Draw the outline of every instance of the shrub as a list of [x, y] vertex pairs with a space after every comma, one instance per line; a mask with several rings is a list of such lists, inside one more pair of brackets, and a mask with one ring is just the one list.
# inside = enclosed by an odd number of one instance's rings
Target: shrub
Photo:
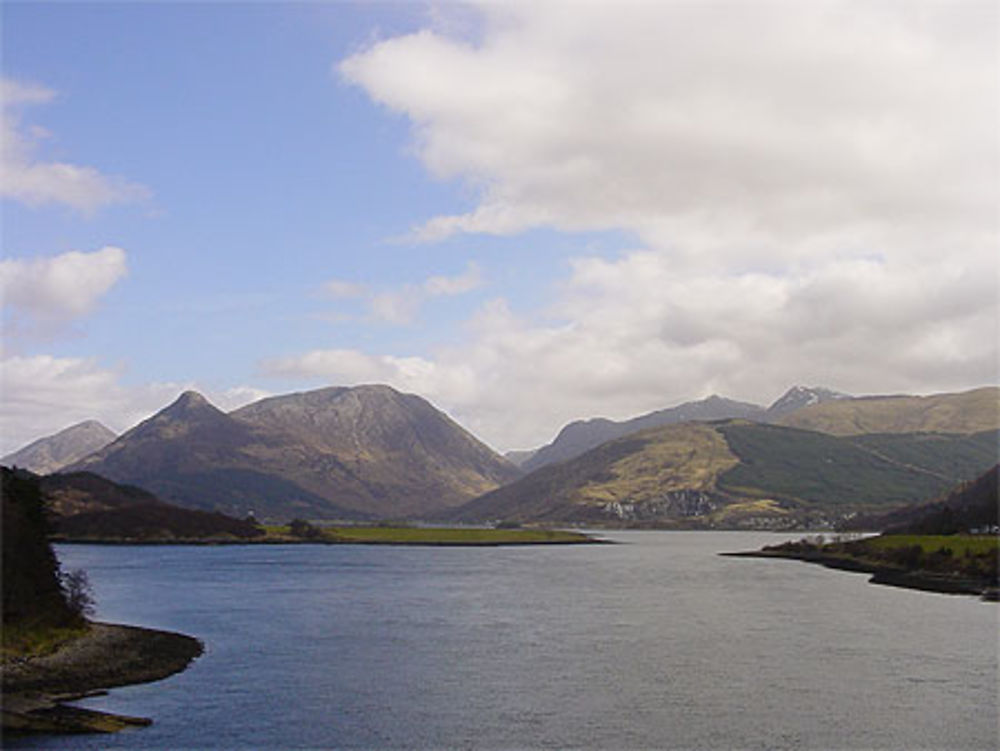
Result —
[[289, 531], [292, 536], [305, 539], [315, 539], [323, 536], [322, 531], [311, 523], [305, 520], [296, 518], [289, 523]]
[[61, 583], [69, 609], [79, 618], [86, 618], [92, 616], [95, 610], [95, 601], [92, 588], [86, 573], [82, 568], [61, 574]]

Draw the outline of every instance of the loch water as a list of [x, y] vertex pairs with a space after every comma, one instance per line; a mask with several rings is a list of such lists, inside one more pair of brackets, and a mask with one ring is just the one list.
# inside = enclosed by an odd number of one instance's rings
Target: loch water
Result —
[[868, 584], [866, 576], [790, 561], [719, 557], [718, 552], [755, 549], [782, 538], [765, 533], [625, 532], [608, 534], [618, 545], [485, 548], [329, 546], [242, 546], [208, 547], [57, 546], [64, 569], [85, 568], [94, 587], [101, 620], [179, 631], [203, 639], [207, 652], [186, 671], [158, 683], [117, 689], [81, 705], [154, 719], [154, 725], [109, 736], [41, 737], [15, 740], [10, 747], [74, 749], [514, 748], [689, 749], [997, 749], [998, 739], [998, 606], [969, 597], [934, 594]]

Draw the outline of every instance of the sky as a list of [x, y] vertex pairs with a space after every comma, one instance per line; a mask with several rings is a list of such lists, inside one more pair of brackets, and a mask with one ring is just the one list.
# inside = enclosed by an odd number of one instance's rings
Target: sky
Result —
[[852, 394], [931, 393], [998, 384], [1000, 158], [998, 6], [995, 2], [689, 1], [148, 3], [7, 2], [2, 13], [2, 193], [0, 453], [91, 417], [123, 432], [192, 387], [226, 411], [266, 395], [337, 385], [383, 382], [424, 397], [500, 451], [544, 445], [570, 420], [599, 416], [620, 419], [716, 394], [767, 405], [793, 384], [821, 385]]

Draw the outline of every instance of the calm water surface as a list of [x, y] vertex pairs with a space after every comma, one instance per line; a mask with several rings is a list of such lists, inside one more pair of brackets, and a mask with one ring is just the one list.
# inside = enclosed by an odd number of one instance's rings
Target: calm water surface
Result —
[[262, 749], [355, 747], [484, 748], [996, 749], [998, 744], [998, 607], [972, 598], [922, 593], [867, 584], [866, 577], [795, 562], [722, 558], [718, 551], [754, 549], [777, 538], [753, 533], [634, 532], [612, 535], [623, 545], [467, 549], [345, 546], [151, 547], [60, 546], [58, 552], [65, 568], [86, 568], [96, 589], [100, 619], [179, 631], [202, 638], [207, 653], [183, 673], [158, 683], [120, 689], [86, 706], [154, 718], [154, 726], [110, 736], [19, 740], [20, 747], [72, 749]]

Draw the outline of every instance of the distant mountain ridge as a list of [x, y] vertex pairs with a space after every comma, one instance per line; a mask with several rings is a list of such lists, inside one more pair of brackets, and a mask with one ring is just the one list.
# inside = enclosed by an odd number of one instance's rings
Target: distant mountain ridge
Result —
[[452, 520], [467, 522], [491, 521], [653, 524], [687, 527], [785, 528], [832, 525], [853, 515], [924, 500], [975, 476], [996, 461], [997, 429], [970, 435], [924, 433], [841, 437], [777, 425], [739, 420], [680, 423], [645, 430], [609, 441], [575, 458], [549, 465], [451, 511]]
[[807, 405], [790, 413], [780, 416], [777, 422], [785, 426], [796, 427], [838, 435], [857, 435], [871, 433], [901, 433], [927, 431], [958, 433], [975, 433], [1000, 427], [1000, 387], [985, 387], [963, 392], [938, 394], [926, 396], [871, 396], [842, 399]]
[[571, 422], [563, 428], [553, 442], [536, 450], [533, 455], [520, 465], [523, 470], [530, 472], [547, 465], [571, 459], [605, 442], [649, 428], [692, 421], [705, 421], [734, 418], [745, 418], [752, 419], [762, 416], [765, 412], [764, 408], [754, 404], [736, 401], [713, 395], [703, 400], [686, 403], [619, 422], [601, 418]]
[[600, 418], [572, 422], [564, 427], [553, 442], [536, 450], [518, 466], [529, 472], [552, 463], [571, 459], [607, 441], [650, 428], [692, 421], [709, 421], [729, 419], [746, 419], [764, 422], [770, 422], [804, 407], [852, 397], [823, 387], [797, 386], [792, 387], [767, 408], [756, 404], [733, 400], [716, 395], [697, 401], [687, 402], [677, 406], [648, 413], [623, 421], [616, 421]]
[[46, 474], [57, 471], [83, 458], [107, 445], [117, 437], [115, 433], [96, 420], [87, 420], [64, 429], [56, 433], [39, 439], [18, 450], [0, 458], [0, 464], [11, 467], [15, 466], [39, 474]]
[[70, 467], [151, 490], [165, 501], [188, 507], [221, 510], [240, 517], [253, 510], [258, 516], [355, 519], [417, 517], [459, 504], [516, 477], [519, 471], [419, 396], [400, 393], [386, 386], [335, 387], [265, 399], [226, 414], [195, 392], [185, 392], [175, 402], [131, 430], [110, 445]]
[[840, 435], [857, 435], [869, 433], [906, 433], [923, 431], [957, 433], [973, 433], [1000, 428], [1000, 387], [986, 387], [965, 392], [927, 396], [854, 396], [823, 387], [794, 385], [767, 407], [716, 396], [649, 413], [621, 422], [600, 418], [572, 422], [566, 425], [552, 442], [531, 452], [511, 452], [526, 457], [518, 464], [523, 470], [530, 472], [553, 463], [572, 459], [605, 442], [650, 428], [691, 421], [707, 422], [725, 419], [746, 419], [763, 423], [771, 423]]

